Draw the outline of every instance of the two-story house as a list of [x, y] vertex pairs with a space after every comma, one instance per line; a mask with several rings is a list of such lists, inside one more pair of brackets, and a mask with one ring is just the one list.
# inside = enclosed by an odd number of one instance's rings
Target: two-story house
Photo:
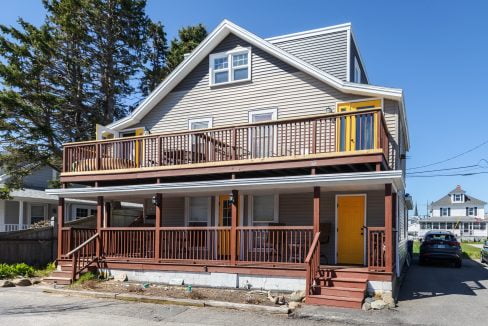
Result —
[[[57, 209], [58, 197], [54, 195], [45, 194], [45, 189], [49, 187], [49, 182], [57, 179], [56, 171], [49, 167], [44, 167], [34, 171], [23, 179], [22, 189], [15, 190], [10, 193], [10, 198], [6, 200], [0, 200], [0, 232], [7, 232], [21, 230], [30, 228], [32, 224], [44, 221], [49, 222], [51, 218], [57, 216]], [[65, 204], [66, 208], [65, 220], [68, 221], [94, 215], [96, 211], [96, 206], [94, 202], [81, 199], [68, 199]], [[7, 173], [3, 173], [0, 168], [0, 188], [10, 177]]]
[[429, 217], [425, 219], [420, 220], [420, 229], [419, 236], [422, 237], [430, 230], [444, 230], [452, 232], [463, 240], [479, 240], [488, 238], [487, 222], [485, 218], [485, 213], [484, 206], [487, 203], [468, 194], [459, 185], [443, 197], [436, 201], [431, 203], [429, 207]]
[[[62, 270], [55, 275], [59, 281], [69, 282], [93, 262], [114, 274], [127, 272], [129, 279], [166, 283], [176, 278], [193, 285], [239, 287], [289, 290], [306, 289], [307, 302], [360, 308], [366, 291], [391, 291], [406, 258], [405, 155], [409, 148], [408, 129], [402, 90], [370, 84], [351, 26], [346, 24], [264, 39], [225, 19], [130, 115], [107, 126], [98, 126], [96, 140], [64, 144], [64, 169], [59, 178], [65, 187], [47, 192], [59, 196], [59, 260]], [[63, 229], [64, 201], [70, 197], [97, 200], [97, 227], [83, 243], [73, 243], [74, 236]], [[138, 226], [115, 226], [111, 205], [119, 200], [144, 204], [144, 218]], [[82, 189], [71, 183], [86, 185]]]

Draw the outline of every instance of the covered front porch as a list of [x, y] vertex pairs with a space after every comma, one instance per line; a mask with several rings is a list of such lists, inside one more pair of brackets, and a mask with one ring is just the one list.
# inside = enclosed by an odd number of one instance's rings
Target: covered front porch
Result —
[[[391, 277], [394, 264], [394, 230], [396, 191], [401, 173], [389, 172], [362, 173], [361, 180], [351, 174], [295, 176], [291, 177], [188, 182], [177, 184], [160, 184], [96, 188], [70, 188], [54, 190], [61, 196], [58, 207], [59, 243], [58, 257], [73, 262], [73, 277], [88, 265], [97, 262], [99, 266], [113, 269], [237, 273], [305, 278], [309, 288], [322, 265], [349, 267], [358, 273]], [[64, 198], [89, 198], [97, 200], [96, 227], [81, 229], [65, 227]], [[137, 216], [125, 216], [115, 208], [123, 201], [143, 204], [143, 211]]]

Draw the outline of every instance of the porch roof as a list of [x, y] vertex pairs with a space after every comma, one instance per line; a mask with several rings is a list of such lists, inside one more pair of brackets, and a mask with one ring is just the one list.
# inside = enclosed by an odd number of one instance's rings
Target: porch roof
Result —
[[404, 189], [404, 183], [401, 170], [395, 170], [393, 171], [363, 172], [332, 174], [303, 175], [297, 176], [257, 178], [215, 180], [205, 181], [162, 183], [134, 185], [99, 187], [67, 188], [55, 189], [47, 189], [46, 193], [50, 195], [57, 195], [61, 197], [88, 198], [98, 196], [145, 195], [153, 195], [156, 193], [163, 193], [180, 194], [229, 191], [236, 189], [241, 191], [260, 190], [295, 189], [318, 186], [325, 188], [340, 187], [347, 187], [364, 185], [371, 186], [392, 183], [397, 190]]

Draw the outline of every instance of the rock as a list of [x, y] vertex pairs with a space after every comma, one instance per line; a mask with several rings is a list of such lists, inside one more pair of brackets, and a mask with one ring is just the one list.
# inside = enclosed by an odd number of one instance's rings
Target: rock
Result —
[[369, 303], [369, 304], [375, 300], [371, 297], [366, 297], [365, 302], [365, 303]]
[[391, 292], [384, 292], [382, 295], [382, 299], [386, 304], [391, 305], [389, 304], [394, 304], [395, 302]]
[[35, 279], [32, 279], [32, 284], [40, 284], [41, 283], [41, 279], [37, 278], [33, 278]]
[[15, 287], [15, 285], [12, 281], [6, 280], [0, 280], [0, 287]]
[[114, 276], [114, 280], [120, 282], [124, 282], [128, 281], [128, 279], [127, 274], [123, 273], [119, 273], [121, 274], [118, 274]]
[[294, 302], [301, 302], [305, 297], [305, 291], [295, 291], [289, 295], [289, 301]]
[[292, 301], [288, 303], [288, 305], [289, 309], [294, 310], [298, 308], [300, 308], [301, 305], [300, 302]]
[[365, 302], [364, 304], [363, 302], [362, 309], [363, 310], [365, 310], [366, 311], [371, 309], [371, 303], [367, 302]]
[[14, 284], [17, 286], [31, 286], [32, 284], [31, 280], [26, 278], [22, 278], [24, 279], [18, 279], [14, 280]]
[[279, 295], [277, 304], [282, 305], [286, 304], [286, 301], [285, 296], [280, 296]]
[[179, 286], [184, 285], [184, 280], [182, 279], [176, 278], [178, 279], [170, 279], [169, 284], [170, 285], [175, 285]]
[[388, 305], [382, 300], [375, 300], [370, 304], [372, 309], [376, 310], [380, 310], [385, 308]]

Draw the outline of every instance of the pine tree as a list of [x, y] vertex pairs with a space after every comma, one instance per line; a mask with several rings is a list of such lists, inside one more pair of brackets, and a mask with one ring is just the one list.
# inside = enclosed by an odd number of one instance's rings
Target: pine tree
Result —
[[171, 46], [168, 55], [167, 62], [167, 66], [170, 73], [174, 69], [183, 61], [185, 53], [189, 53], [199, 45], [203, 39], [207, 36], [207, 32], [205, 28], [202, 24], [197, 24], [199, 25], [185, 27], [180, 29], [178, 33], [180, 39], [173, 39], [171, 42]]
[[416, 202], [414, 212], [414, 216], [418, 217], [419, 216], [418, 213], [418, 209], [417, 204]]
[[148, 27], [147, 35], [148, 41], [146, 45], [145, 58], [145, 65], [143, 68], [143, 76], [141, 79], [140, 89], [143, 96], [147, 96], [167, 75], [169, 71], [166, 64], [168, 49], [166, 35], [163, 25], [159, 22], [155, 23], [151, 22]]

